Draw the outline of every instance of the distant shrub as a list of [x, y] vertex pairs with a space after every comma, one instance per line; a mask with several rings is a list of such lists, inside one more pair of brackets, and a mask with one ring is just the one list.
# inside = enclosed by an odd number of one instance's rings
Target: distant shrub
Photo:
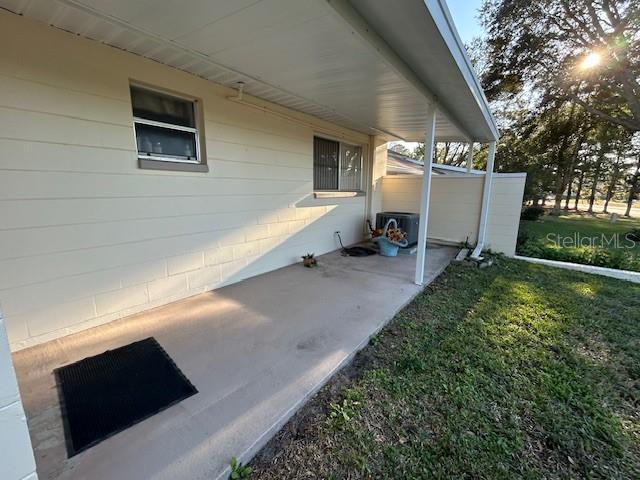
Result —
[[530, 257], [574, 263], [617, 269], [636, 271], [640, 271], [640, 258], [625, 250], [612, 250], [599, 247], [580, 247], [564, 248], [554, 245], [546, 245], [539, 241], [535, 240], [528, 240], [518, 247], [518, 254]]
[[538, 206], [529, 206], [524, 209], [521, 214], [521, 220], [534, 221], [538, 220], [542, 216], [544, 215], [545, 211], [544, 207]]
[[519, 251], [528, 243], [532, 242], [534, 240], [534, 236], [528, 231], [524, 229], [521, 227], [518, 233], [516, 243], [516, 250]]
[[625, 234], [626, 238], [631, 240], [640, 242], [640, 228], [636, 228]]

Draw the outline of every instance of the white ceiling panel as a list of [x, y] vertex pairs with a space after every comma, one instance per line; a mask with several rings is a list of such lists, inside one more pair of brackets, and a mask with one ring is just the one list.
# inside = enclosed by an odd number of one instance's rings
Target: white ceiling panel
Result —
[[78, 2], [113, 17], [159, 35], [172, 39], [188, 34], [213, 24], [229, 16], [234, 16], [253, 5], [261, 3], [262, 0], [122, 0], [83, 0]]
[[230, 48], [256, 44], [283, 30], [311, 21], [316, 17], [326, 15], [326, 7], [316, 0], [263, 0], [230, 15], [213, 22], [202, 28], [180, 37], [177, 41], [188, 48], [210, 55]]
[[328, 106], [337, 111], [345, 111], [358, 123], [394, 133], [405, 125], [421, 135], [426, 119], [427, 100], [385, 63], [381, 57], [352, 32], [319, 2], [299, 2], [307, 4], [304, 11], [310, 20], [305, 19], [295, 12], [277, 17], [277, 28], [266, 27], [267, 35], [261, 36], [259, 42], [243, 42], [210, 55], [213, 60], [242, 72], [251, 71], [254, 78], [266, 80], [275, 87], [292, 92], [317, 104]]
[[64, 5], [54, 1], [42, 0], [32, 0], [22, 5], [23, 9], [22, 11], [18, 12], [30, 18], [47, 23], [51, 24], [53, 20], [58, 13], [66, 8]]

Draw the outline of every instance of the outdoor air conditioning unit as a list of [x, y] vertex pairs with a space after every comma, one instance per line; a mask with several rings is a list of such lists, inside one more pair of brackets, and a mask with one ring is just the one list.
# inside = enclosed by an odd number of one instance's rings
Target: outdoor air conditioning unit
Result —
[[389, 219], [394, 218], [397, 222], [399, 228], [403, 230], [406, 234], [409, 247], [416, 245], [418, 240], [419, 214], [415, 213], [401, 212], [381, 212], [376, 214], [376, 228], [383, 229]]

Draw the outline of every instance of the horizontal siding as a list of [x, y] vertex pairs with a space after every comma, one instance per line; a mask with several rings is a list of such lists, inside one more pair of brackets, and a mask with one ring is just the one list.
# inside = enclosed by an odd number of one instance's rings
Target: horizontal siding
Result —
[[[34, 228], [61, 225], [83, 225], [106, 222], [120, 222], [134, 219], [167, 218], [186, 216], [254, 211], [258, 213], [258, 224], [270, 212], [294, 204], [300, 195], [226, 195], [165, 197], [161, 196], [150, 197], [106, 198], [93, 198], [90, 203], [81, 198], [4, 200], [0, 202], [0, 215], [3, 219], [0, 231], [24, 228]], [[299, 207], [295, 209], [296, 215], [307, 215], [312, 208]], [[203, 201], [203, 198], [212, 199], [216, 201]], [[277, 212], [273, 218], [278, 218]]]
[[[339, 247], [333, 233], [339, 229], [346, 244], [362, 239], [366, 197], [315, 200], [312, 189], [314, 133], [319, 132], [354, 143], [368, 144], [368, 137], [277, 106], [269, 106], [291, 119], [226, 99], [233, 91], [156, 63], [0, 11], [0, 39], [14, 47], [0, 51], [0, 219], [0, 297], [13, 350], [72, 333], [299, 261], [299, 256], [310, 251], [321, 254]], [[129, 78], [197, 97], [203, 106], [208, 173], [138, 170], [128, 88]]]
[[[42, 141], [0, 138], [0, 149], [3, 153], [0, 163], [0, 167], [4, 170], [66, 172], [123, 174], [130, 173], [138, 175], [167, 175], [167, 172], [147, 170], [141, 171], [130, 161], [134, 153], [132, 149], [118, 149], [95, 146], [72, 145]], [[228, 176], [247, 175], [251, 178], [268, 179], [276, 177], [287, 169], [297, 170], [299, 175], [307, 175], [312, 168], [306, 161], [310, 153], [303, 154], [280, 151], [259, 147], [253, 147], [217, 141], [207, 141], [208, 162], [211, 169], [216, 169], [217, 174], [224, 174]], [[289, 174], [295, 175], [296, 171]]]
[[83, 92], [74, 91], [45, 84], [41, 82], [18, 78], [5, 74], [0, 74], [0, 103], [5, 108], [12, 108], [18, 111], [26, 111], [36, 113], [58, 115], [101, 123], [108, 119], [108, 123], [124, 126], [131, 125], [131, 118], [127, 114], [129, 110], [129, 102], [127, 98], [116, 99]]
[[73, 144], [105, 148], [124, 149], [132, 150], [135, 146], [133, 140], [132, 127], [128, 125], [122, 125], [106, 122], [90, 121], [63, 115], [21, 110], [0, 106], [0, 131], [3, 138], [66, 144]]
[[[285, 178], [269, 181], [239, 178], [217, 178], [213, 174], [199, 177], [195, 175], [172, 175], [168, 174], [156, 175], [114, 174], [74, 172], [51, 172], [6, 170], [0, 178], [0, 199], [70, 198], [142, 197], [165, 196], [198, 196], [241, 195], [248, 193], [266, 195], [278, 195], [311, 193], [312, 181], [302, 182], [293, 178]], [[25, 189], [24, 184], [32, 185], [32, 189]]]

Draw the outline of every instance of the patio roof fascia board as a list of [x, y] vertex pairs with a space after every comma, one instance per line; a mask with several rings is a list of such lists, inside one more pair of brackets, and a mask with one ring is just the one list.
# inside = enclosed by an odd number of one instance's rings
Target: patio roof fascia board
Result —
[[469, 58], [465, 48], [456, 28], [445, 0], [423, 0], [450, 51], [460, 70], [476, 99], [486, 121], [495, 136], [493, 140], [497, 141], [500, 137], [500, 133], [494, 118], [490, 110], [486, 96]]
[[455, 140], [465, 142], [471, 141], [472, 137], [469, 133], [446, 107], [440, 103], [437, 97], [417, 75], [388, 44], [381, 35], [372, 28], [348, 0], [326, 0], [326, 2], [337, 15], [342, 20], [359, 35], [364, 42], [370, 45], [375, 52], [398, 74], [406, 80], [423, 96], [428, 103], [425, 108], [430, 105], [439, 112], [460, 131], [465, 138]]
[[481, 170], [473, 169], [469, 170], [465, 167], [461, 167], [453, 165], [442, 164], [434, 163], [433, 168], [452, 171], [452, 172], [465, 173], [471, 173], [475, 175], [483, 175], [487, 172], [485, 170]]

